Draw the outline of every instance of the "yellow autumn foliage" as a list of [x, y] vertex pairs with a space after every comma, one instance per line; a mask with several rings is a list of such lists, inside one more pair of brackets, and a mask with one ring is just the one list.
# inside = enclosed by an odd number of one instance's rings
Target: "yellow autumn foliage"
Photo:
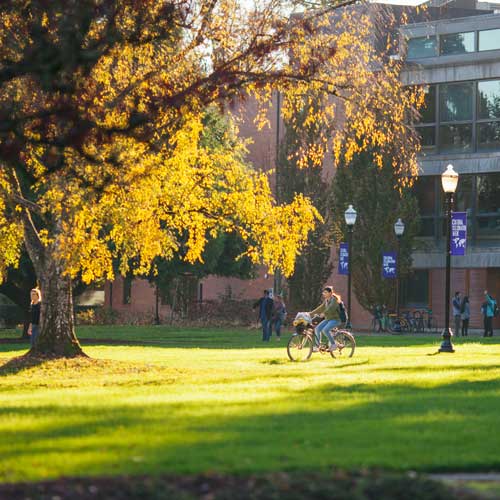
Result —
[[243, 144], [216, 148], [203, 145], [203, 117], [208, 105], [252, 95], [263, 105], [256, 121], [265, 126], [266, 108], [274, 91], [282, 92], [284, 118], [294, 127], [294, 117], [307, 101], [319, 103], [301, 125], [321, 131], [317, 142], [302, 146], [300, 164], [320, 165], [328, 152], [347, 161], [364, 148], [401, 152], [392, 162], [403, 182], [416, 171], [416, 139], [405, 123], [421, 99], [417, 91], [401, 88], [398, 63], [388, 61], [373, 47], [372, 32], [375, 18], [368, 7], [321, 11], [288, 17], [277, 0], [264, 0], [252, 9], [235, 0], [176, 2], [164, 0], [129, 0], [74, 2], [55, 0], [0, 9], [0, 112], [12, 122], [0, 135], [0, 274], [17, 261], [23, 238], [32, 257], [36, 251], [59, 261], [66, 276], [81, 276], [86, 283], [113, 276], [113, 263], [117, 261], [120, 272], [148, 273], [154, 257], [171, 258], [183, 244], [187, 261], [200, 260], [208, 237], [220, 231], [237, 231], [247, 243], [250, 260], [292, 274], [297, 255], [320, 216], [309, 200], [299, 193], [290, 204], [277, 205], [265, 175], [246, 166]]

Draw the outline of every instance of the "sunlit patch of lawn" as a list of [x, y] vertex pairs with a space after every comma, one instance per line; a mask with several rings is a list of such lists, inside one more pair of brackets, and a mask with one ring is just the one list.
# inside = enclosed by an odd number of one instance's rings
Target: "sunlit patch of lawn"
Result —
[[[360, 336], [354, 358], [336, 359], [315, 354], [309, 363], [288, 363], [284, 340], [263, 345], [256, 330], [184, 329], [153, 327], [80, 328], [79, 337], [123, 340], [123, 345], [85, 345], [85, 350], [91, 359], [47, 361], [20, 369], [7, 361], [26, 352], [26, 345], [0, 345], [0, 426], [0, 480], [4, 482], [84, 475], [186, 473], [211, 471], [245, 473], [287, 470], [326, 470], [332, 467], [352, 468], [377, 467], [399, 470], [443, 471], [448, 470], [498, 470], [500, 466], [498, 420], [500, 413], [500, 345], [496, 339], [457, 339], [455, 354], [436, 354], [441, 339], [399, 336], [376, 337]], [[145, 343], [126, 345], [126, 340]]]

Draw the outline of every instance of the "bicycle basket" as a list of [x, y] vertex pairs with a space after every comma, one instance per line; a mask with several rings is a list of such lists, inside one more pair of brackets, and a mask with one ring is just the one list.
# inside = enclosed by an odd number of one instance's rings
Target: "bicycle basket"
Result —
[[293, 322], [293, 326], [305, 326], [311, 323], [311, 317], [309, 313], [307, 312], [298, 312]]

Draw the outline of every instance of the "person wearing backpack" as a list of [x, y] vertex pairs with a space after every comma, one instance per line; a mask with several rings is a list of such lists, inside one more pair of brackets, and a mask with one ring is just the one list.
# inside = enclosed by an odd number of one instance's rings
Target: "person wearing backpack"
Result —
[[487, 290], [484, 291], [485, 299], [485, 303], [483, 304], [484, 328], [484, 337], [493, 337], [493, 326], [492, 328], [493, 317], [495, 316], [495, 312], [499, 310], [496, 301], [489, 294]]
[[[330, 344], [329, 351], [332, 352], [338, 348], [330, 332], [340, 322], [339, 307], [340, 296], [334, 293], [332, 286], [325, 286], [322, 292], [323, 301], [318, 307], [309, 313], [311, 316], [316, 315], [320, 315], [324, 318], [315, 328], [315, 334], [318, 344], [319, 344], [321, 333], [325, 334], [328, 339]], [[313, 351], [317, 353], [318, 347], [314, 346]]]

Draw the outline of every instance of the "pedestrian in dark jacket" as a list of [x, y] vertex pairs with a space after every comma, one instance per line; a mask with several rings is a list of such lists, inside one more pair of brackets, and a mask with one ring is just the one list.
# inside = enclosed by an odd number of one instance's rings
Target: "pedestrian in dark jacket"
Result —
[[459, 291], [456, 291], [454, 297], [452, 301], [453, 314], [454, 318], [455, 328], [454, 333], [458, 336], [460, 331], [461, 321], [461, 296]]
[[462, 330], [462, 336], [468, 336], [468, 329], [470, 317], [470, 307], [469, 300], [468, 296], [464, 296], [461, 307]]
[[273, 306], [273, 301], [270, 297], [269, 290], [264, 290], [263, 295], [259, 300], [255, 302], [253, 307], [254, 309], [258, 308], [259, 314], [259, 319], [262, 325], [263, 336], [262, 340], [266, 342], [270, 340], [271, 336], [271, 321]]

